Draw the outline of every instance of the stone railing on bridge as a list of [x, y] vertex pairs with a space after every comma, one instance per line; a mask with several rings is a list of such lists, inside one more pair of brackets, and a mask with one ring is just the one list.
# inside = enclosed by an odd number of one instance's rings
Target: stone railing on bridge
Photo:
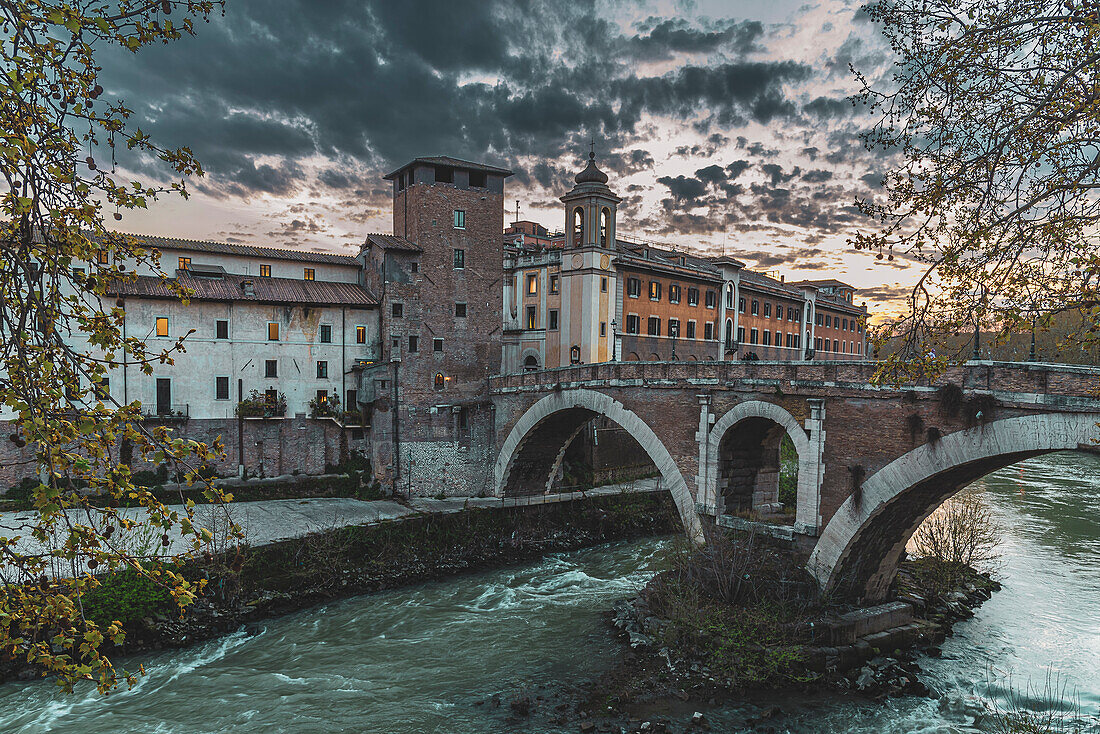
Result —
[[606, 362], [495, 376], [490, 379], [490, 393], [535, 392], [583, 387], [613, 387], [682, 388], [692, 386], [701, 389], [790, 389], [836, 392], [859, 391], [932, 391], [950, 383], [968, 391], [995, 393], [1011, 401], [1014, 395], [1044, 396], [1043, 402], [1071, 409], [1076, 405], [1094, 410], [1100, 398], [1100, 367], [1043, 363], [972, 361], [951, 368], [935, 381], [921, 380], [899, 386], [875, 384], [873, 380], [879, 364], [874, 362], [698, 362]]

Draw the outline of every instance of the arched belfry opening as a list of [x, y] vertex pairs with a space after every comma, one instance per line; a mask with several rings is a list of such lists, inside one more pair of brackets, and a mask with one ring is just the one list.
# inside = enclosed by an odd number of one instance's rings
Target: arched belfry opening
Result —
[[593, 247], [614, 249], [615, 243], [617, 207], [621, 200], [608, 186], [608, 177], [597, 165], [595, 152], [590, 152], [585, 168], [575, 176], [575, 187], [561, 198], [566, 207], [566, 227], [572, 247]]
[[576, 206], [573, 210], [573, 215], [571, 243], [573, 247], [581, 247], [585, 243], [584, 216], [584, 210], [582, 206]]

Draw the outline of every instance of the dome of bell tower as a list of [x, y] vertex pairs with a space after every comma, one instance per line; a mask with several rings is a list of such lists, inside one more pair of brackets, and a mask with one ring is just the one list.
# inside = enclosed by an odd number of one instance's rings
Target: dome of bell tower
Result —
[[585, 168], [574, 177], [577, 184], [592, 183], [606, 184], [608, 181], [608, 176], [597, 167], [595, 160], [595, 152], [590, 152], [589, 160]]

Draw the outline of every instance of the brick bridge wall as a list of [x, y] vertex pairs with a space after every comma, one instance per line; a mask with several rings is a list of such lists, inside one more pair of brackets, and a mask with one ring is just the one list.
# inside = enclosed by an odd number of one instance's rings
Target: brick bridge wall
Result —
[[[873, 385], [874, 363], [811, 363], [721, 362], [659, 363], [632, 362], [595, 364], [495, 377], [490, 382], [500, 448], [527, 410], [546, 395], [557, 394], [566, 400], [579, 391], [592, 391], [611, 398], [646, 424], [672, 457], [695, 502], [704, 511], [718, 512], [716, 471], [707, 468], [707, 452], [724, 439], [710, 430], [733, 407], [755, 401], [779, 408], [798, 424], [787, 431], [804, 443], [802, 453], [821, 453], [809, 462], [800, 454], [798, 531], [818, 536], [845, 502], [854, 495], [857, 503], [865, 480], [904, 455], [923, 446], [935, 447], [943, 437], [1015, 417], [1100, 412], [1096, 393], [1100, 380], [1100, 369], [1070, 366], [1020, 363], [977, 362], [953, 368], [933, 383], [924, 381], [898, 387]], [[547, 480], [544, 474], [569, 436], [594, 413], [578, 407], [569, 416], [554, 416], [527, 441], [513, 463], [517, 472], [507, 477], [512, 491]], [[935, 482], [937, 490], [928, 490], [896, 526], [923, 513], [925, 503], [938, 502], [962, 485], [953, 481]], [[975, 470], [983, 473], [1003, 463], [988, 459]], [[861, 572], [858, 584], [877, 571], [870, 568]], [[809, 470], [821, 479], [804, 481], [801, 475]], [[956, 480], [975, 473], [963, 471]], [[884, 552], [880, 543], [871, 553]]]

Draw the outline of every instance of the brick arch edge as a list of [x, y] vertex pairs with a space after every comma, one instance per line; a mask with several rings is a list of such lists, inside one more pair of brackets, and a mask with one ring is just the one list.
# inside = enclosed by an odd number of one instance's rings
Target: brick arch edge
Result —
[[912, 488], [959, 467], [1001, 457], [1015, 461], [1013, 457], [1038, 455], [1063, 450], [1075, 450], [1082, 446], [1091, 446], [1100, 433], [1097, 426], [1100, 415], [1092, 413], [1030, 415], [1004, 419], [949, 434], [933, 444], [925, 443], [891, 462], [864, 481], [859, 502], [850, 496], [830, 519], [810, 556], [808, 567], [822, 589], [828, 591], [836, 586], [843, 566], [861, 533], [871, 529], [875, 520], [893, 502]]
[[525, 438], [545, 418], [559, 411], [581, 408], [606, 416], [627, 431], [643, 448], [660, 471], [663, 484], [672, 494], [686, 532], [695, 542], [701, 542], [703, 538], [701, 523], [695, 508], [694, 500], [680, 470], [671, 454], [647, 423], [613, 398], [593, 390], [577, 389], [553, 393], [544, 397], [527, 409], [510, 431], [501, 448], [494, 466], [494, 490], [496, 496], [502, 496], [512, 463]]

